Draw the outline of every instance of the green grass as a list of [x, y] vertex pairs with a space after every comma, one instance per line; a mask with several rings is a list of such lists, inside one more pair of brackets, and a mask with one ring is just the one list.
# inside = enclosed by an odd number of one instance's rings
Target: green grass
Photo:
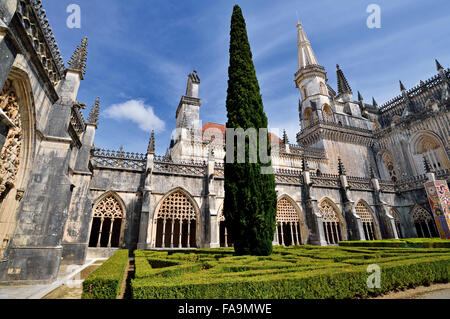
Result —
[[93, 272], [84, 280], [82, 290], [82, 299], [116, 299], [120, 294], [125, 274], [128, 264], [128, 250], [118, 250], [118, 251]]
[[[267, 298], [356, 298], [373, 296], [396, 290], [439, 282], [449, 282], [450, 248], [362, 247], [345, 246], [339, 247], [297, 246], [295, 247], [275, 247], [272, 255], [263, 257], [255, 256], [234, 256], [233, 248], [207, 249], [180, 251], [135, 251], [136, 269], [135, 277], [132, 281], [132, 294], [134, 299], [173, 298], [187, 299], [242, 298], [254, 299]], [[377, 289], [368, 288], [366, 281], [369, 275], [366, 268], [373, 263], [381, 267], [381, 287]]]

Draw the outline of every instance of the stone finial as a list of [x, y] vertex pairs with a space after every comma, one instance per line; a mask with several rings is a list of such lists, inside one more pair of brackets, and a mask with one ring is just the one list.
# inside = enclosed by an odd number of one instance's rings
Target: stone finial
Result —
[[352, 94], [352, 91], [339, 65], [337, 63], [336, 67], [337, 69], [337, 74], [338, 90], [338, 94], [341, 94], [348, 93]]
[[374, 107], [378, 107], [378, 105], [375, 99], [374, 98], [373, 96], [372, 98], [372, 104]]
[[342, 161], [340, 157], [338, 159], [338, 171], [339, 175], [346, 175], [346, 171]]
[[288, 137], [286, 131], [287, 130], [283, 130], [283, 137], [282, 139], [284, 144], [288, 144], [289, 142]]
[[67, 63], [71, 66], [70, 67], [69, 69], [74, 70], [80, 72], [81, 76], [81, 79], [83, 79], [83, 75], [87, 72], [85, 72], [87, 57], [87, 37], [85, 37], [81, 42], [81, 43], [76, 49], [69, 62]]
[[164, 160], [170, 160], [170, 153], [168, 148], [167, 147], [166, 152], [164, 156]]
[[363, 100], [363, 98], [360, 92], [358, 90], [357, 94], [358, 92], [358, 101], [362, 102]]
[[302, 157], [302, 170], [305, 171], [309, 171], [309, 166], [306, 158], [304, 157]]
[[400, 79], [399, 82], [401, 91], [406, 91], [405, 87]]
[[155, 152], [155, 141], [154, 130], [152, 130], [148, 146], [147, 153], [148, 154], [154, 154]]
[[435, 59], [437, 70], [438, 71], [444, 70], [443, 69], [443, 67], [442, 66], [437, 59]]
[[88, 121], [89, 124], [96, 125], [98, 124], [99, 112], [100, 101], [100, 97], [97, 97], [94, 104], [91, 109], [89, 116]]
[[423, 157], [423, 162], [424, 168], [426, 173], [431, 173], [432, 169], [431, 166], [428, 161], [426, 157], [424, 155]]

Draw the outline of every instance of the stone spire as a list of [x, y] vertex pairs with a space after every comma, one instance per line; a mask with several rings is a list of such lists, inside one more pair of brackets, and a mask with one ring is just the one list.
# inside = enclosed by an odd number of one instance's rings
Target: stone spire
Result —
[[81, 43], [76, 49], [69, 62], [68, 63], [70, 66], [69, 70], [74, 70], [80, 72], [81, 78], [82, 80], [85, 73], [85, 72], [87, 57], [87, 37], [85, 37], [81, 42]]
[[405, 87], [402, 82], [401, 79], [399, 82], [400, 86], [400, 90], [403, 92], [404, 91], [406, 91]]
[[336, 67], [337, 69], [337, 74], [338, 90], [338, 94], [346, 94], [344, 93], [352, 94], [352, 91], [339, 65], [337, 63]]
[[424, 168], [426, 173], [430, 173], [432, 170], [432, 169], [426, 157], [424, 155], [423, 158], [423, 162]]
[[289, 142], [287, 134], [285, 128], [283, 131], [283, 137], [282, 139], [284, 144], [288, 144]]
[[358, 90], [357, 94], [358, 92], [358, 101], [362, 102], [363, 100], [363, 98], [360, 92]]
[[300, 21], [299, 20], [297, 24], [298, 48], [298, 68], [301, 69], [311, 65], [318, 65], [318, 62], [305, 32]]
[[437, 59], [435, 59], [437, 70], [438, 71], [444, 70], [443, 69], [443, 67], [442, 66]]
[[338, 171], [339, 175], [346, 175], [346, 171], [342, 161], [340, 157], [338, 159]]
[[374, 98], [373, 96], [372, 98], [372, 104], [374, 107], [378, 107], [378, 105], [375, 99]]
[[90, 113], [89, 114], [88, 123], [93, 125], [97, 126], [98, 122], [99, 114], [100, 101], [100, 97], [97, 97], [94, 104], [91, 109]]
[[155, 152], [155, 141], [154, 130], [152, 130], [148, 146], [147, 153], [148, 154], [154, 154]]

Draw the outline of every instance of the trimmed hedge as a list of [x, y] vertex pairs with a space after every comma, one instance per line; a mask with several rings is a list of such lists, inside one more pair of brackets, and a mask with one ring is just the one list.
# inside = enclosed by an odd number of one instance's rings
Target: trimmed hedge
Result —
[[411, 248], [450, 248], [450, 240], [437, 238], [413, 238], [411, 239], [398, 239], [384, 240], [362, 241], [343, 241], [339, 242], [339, 246], [369, 247], [388, 247]]
[[133, 280], [133, 299], [164, 299], [168, 298], [183, 299], [214, 299], [218, 298], [243, 299], [277, 299], [304, 298], [313, 299], [317, 298], [336, 299], [365, 297], [379, 295], [390, 291], [437, 282], [448, 282], [449, 276], [450, 256], [443, 257], [433, 257], [380, 264], [381, 270], [381, 289], [369, 289], [366, 282], [368, 275], [366, 266], [357, 266], [349, 268], [337, 268], [314, 270], [310, 272], [294, 272], [247, 278], [237, 277], [229, 277], [225, 280], [220, 277], [201, 277], [192, 280], [166, 281], [158, 281], [154, 279]]
[[[136, 274], [132, 284], [132, 294], [134, 299], [172, 298], [191, 299], [240, 298], [251, 299], [270, 298], [362, 298], [381, 294], [391, 291], [437, 282], [449, 282], [450, 249], [442, 248], [396, 248], [384, 247], [380, 248], [297, 246], [295, 247], [274, 247], [274, 253], [269, 256], [233, 256], [232, 251], [221, 251], [217, 249], [203, 250], [197, 254], [190, 251], [167, 252], [161, 251], [136, 251]], [[368, 277], [367, 268], [371, 263], [381, 266], [381, 289], [368, 289], [366, 281]], [[156, 260], [160, 266], [166, 262], [167, 267], [153, 269], [150, 264]], [[178, 261], [179, 265], [169, 265]]]
[[128, 250], [119, 250], [87, 277], [83, 283], [82, 299], [116, 299], [120, 294], [128, 263]]

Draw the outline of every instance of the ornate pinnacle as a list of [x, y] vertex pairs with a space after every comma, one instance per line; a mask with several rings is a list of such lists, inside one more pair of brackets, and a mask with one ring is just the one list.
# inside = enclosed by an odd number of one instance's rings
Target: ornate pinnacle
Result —
[[94, 104], [91, 109], [89, 116], [88, 121], [89, 124], [96, 125], [98, 124], [99, 112], [100, 101], [100, 97], [97, 97]]
[[309, 169], [308, 163], [306, 158], [304, 157], [302, 157], [302, 170], [304, 171], [308, 171]]
[[288, 144], [289, 142], [288, 137], [286, 131], [287, 130], [283, 130], [283, 139], [282, 139], [284, 144]]
[[338, 88], [338, 92], [339, 94], [348, 93], [352, 94], [352, 91], [349, 84], [348, 84], [347, 80], [344, 75], [338, 64], [336, 65], [337, 71], [337, 76]]
[[148, 154], [154, 154], [155, 152], [155, 141], [154, 130], [152, 130], [151, 135], [148, 146], [147, 153]]
[[376, 177], [375, 174], [374, 169], [372, 165], [370, 165], [369, 172], [371, 178], [375, 178]]
[[374, 100], [374, 96], [372, 99], [372, 103], [374, 107], [378, 107], [378, 105], [375, 99]]
[[437, 70], [438, 71], [443, 70], [443, 67], [442, 66], [437, 59], [435, 59]]
[[400, 87], [401, 91], [405, 91], [406, 90], [401, 80], [398, 82], [400, 83]]
[[71, 58], [71, 61], [68, 62], [69, 65], [71, 70], [79, 71], [81, 74], [81, 79], [83, 79], [83, 75], [85, 74], [86, 63], [87, 59], [87, 37], [85, 37], [81, 42], [81, 43], [76, 49], [74, 53]]
[[424, 168], [426, 173], [431, 173], [432, 169], [426, 157], [424, 156], [423, 155], [423, 160]]
[[358, 90], [358, 101], [362, 102], [363, 100], [363, 98], [360, 92]]
[[346, 171], [342, 161], [340, 157], [338, 159], [338, 171], [339, 175], [346, 175]]

